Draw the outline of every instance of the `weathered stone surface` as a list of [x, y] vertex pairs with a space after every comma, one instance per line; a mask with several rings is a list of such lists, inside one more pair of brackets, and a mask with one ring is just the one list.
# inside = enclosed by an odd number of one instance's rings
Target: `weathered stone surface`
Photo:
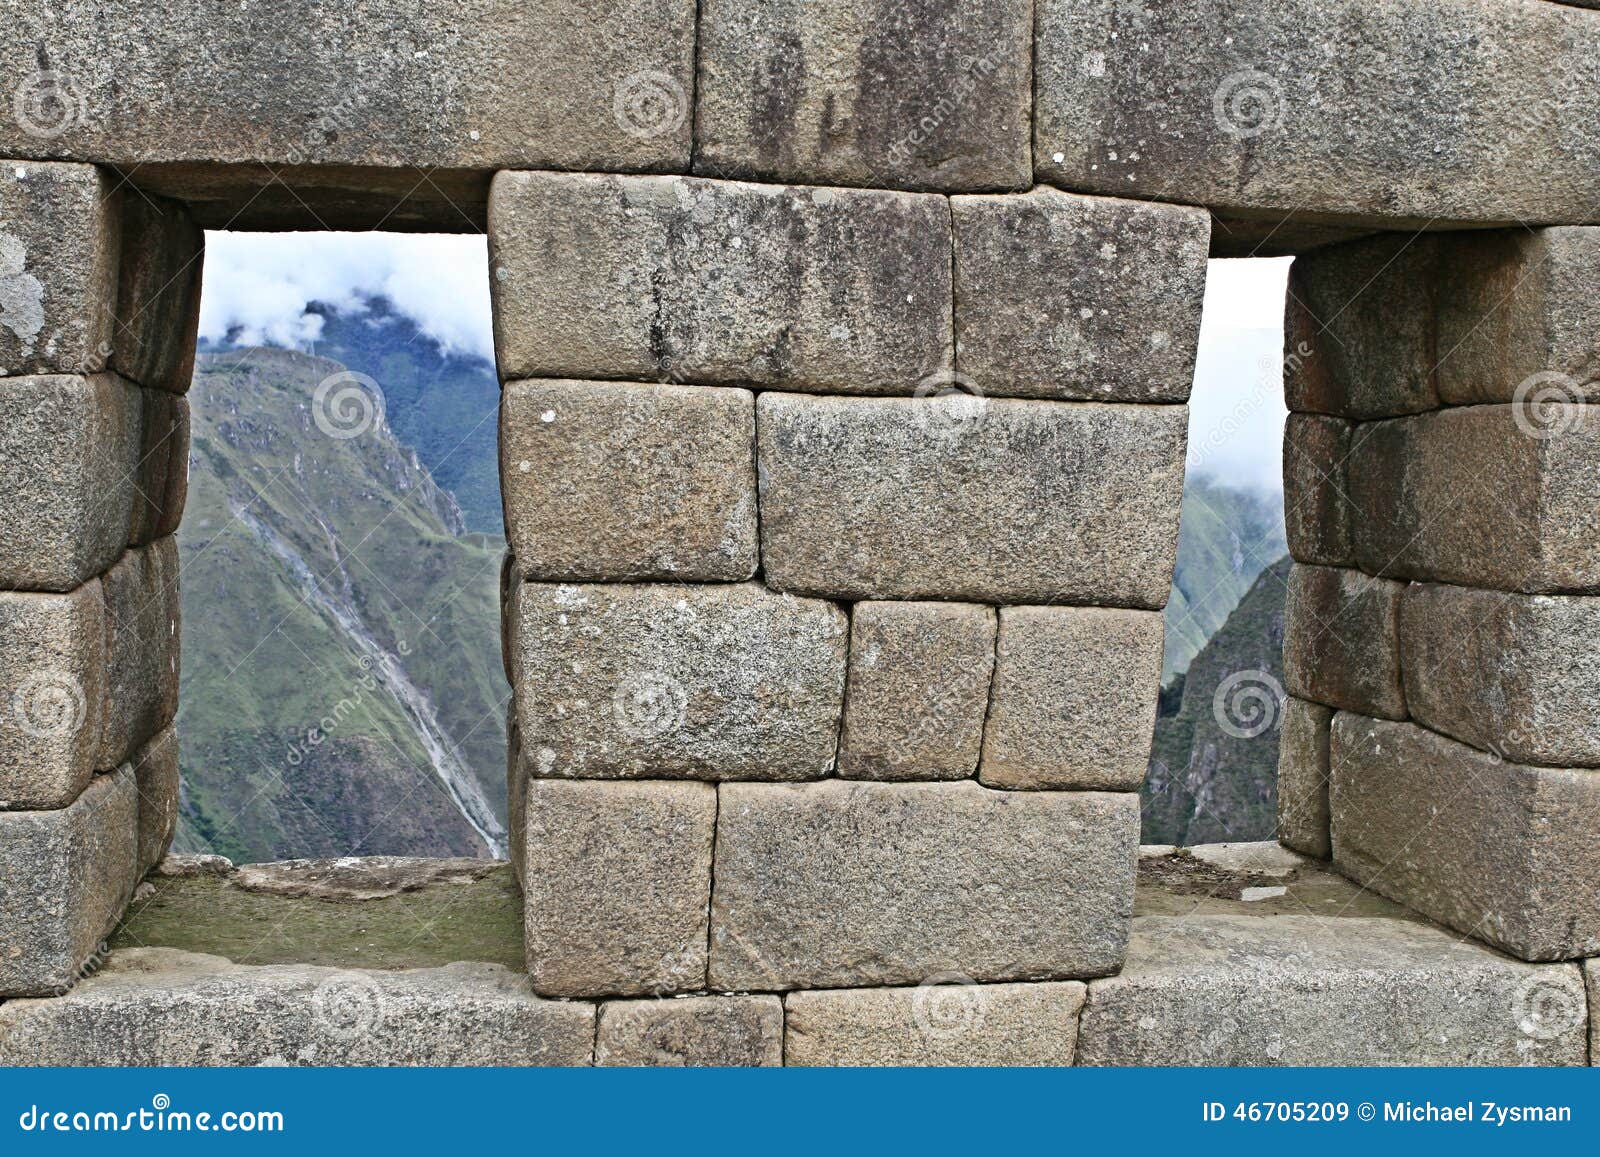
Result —
[[175, 533], [180, 522], [187, 494], [190, 441], [190, 417], [187, 399], [162, 390], [146, 389], [142, 392], [142, 438], [137, 485], [129, 545], [144, 545]]
[[[0, 90], [27, 93], [30, 116], [0, 123], [0, 156], [54, 156], [147, 168], [151, 163], [198, 162], [292, 166], [404, 168], [414, 186], [419, 171], [556, 167], [631, 170], [687, 167], [696, 9], [693, 0], [559, 0], [534, 6], [503, 0], [470, 0], [446, 10], [422, 0], [382, 0], [356, 11], [305, 0], [209, 10], [204, 18], [160, 6], [127, 5], [108, 10], [91, 0], [71, 0], [44, 10], [19, 0], [6, 0], [3, 19], [12, 33], [0, 54]], [[458, 209], [436, 223], [453, 230], [465, 224]], [[282, 176], [299, 189], [303, 182], [294, 168]]]
[[1350, 568], [1355, 565], [1347, 468], [1351, 449], [1352, 425], [1347, 420], [1323, 415], [1292, 413], [1286, 419], [1283, 444], [1283, 472], [1286, 539], [1292, 556], [1297, 562]]
[[1407, 702], [1412, 717], [1432, 729], [1517, 762], [1564, 766], [1600, 766], [1600, 722], [1594, 707], [1600, 700], [1600, 599], [1557, 596], [1526, 596], [1447, 585], [1416, 584], [1407, 589], [1401, 605], [1400, 638]]
[[1131, 793], [996, 792], [971, 783], [921, 784], [846, 783], [837, 780], [805, 785], [721, 785], [709, 985], [730, 990], [915, 984], [951, 970], [980, 981], [1077, 978], [1106, 974], [1120, 966], [1130, 917], [1138, 835], [1138, 797]]
[[[1455, 222], [1593, 221], [1593, 179], [1600, 167], [1599, 30], [1592, 13], [1554, 4], [1466, 0], [1424, 5], [1373, 0], [1280, 0], [1242, 5], [1232, 0], [1195, 0], [1180, 4], [1128, 4], [1118, 0], [1037, 0], [1035, 163], [1038, 179], [1077, 190], [1169, 199], [1276, 222], [1293, 213], [1296, 220], [1392, 229]], [[1516, 172], [1506, 172], [1507, 156], [1518, 157]]]
[[1593, 854], [1600, 832], [1600, 773], [1593, 769], [1537, 768], [1506, 762], [1412, 724], [1379, 721], [1341, 712], [1334, 717], [1330, 749], [1332, 826], [1335, 864], [1353, 879], [1432, 918], [1527, 960], [1567, 959], [1600, 954], [1600, 863]]
[[101, 583], [93, 580], [69, 594], [0, 592], [0, 809], [40, 810], [64, 807], [79, 795], [95, 771], [105, 702], [106, 631]]
[[1600, 471], [1600, 423], [1585, 406], [1575, 406], [1546, 426], [1522, 406], [1490, 405], [1458, 408], [1363, 426], [1354, 442], [1349, 470], [1357, 557], [1363, 570], [1374, 574], [1531, 593], [1600, 592], [1600, 506], [1595, 503], [1596, 476]]
[[[1583, 1064], [1582, 983], [1572, 965], [1523, 965], [1436, 929], [1395, 919], [1197, 915], [1137, 917], [1123, 973], [1091, 983], [1081, 1022], [1077, 1062], [1084, 1065], [1485, 1065], [1490, 1066]], [[1579, 1017], [1541, 1020], [1538, 1013], [1558, 1007], [1576, 1009]]]
[[107, 645], [107, 702], [98, 760], [100, 768], [116, 767], [175, 718], [178, 699], [180, 640], [179, 559], [175, 538], [168, 537], [143, 549], [129, 550], [101, 579], [106, 605]]
[[59, 375], [0, 378], [0, 588], [69, 592], [98, 575], [114, 562], [128, 541], [135, 503], [141, 441], [142, 403], [139, 390], [108, 373], [86, 377]]
[[[1309, 863], [1305, 857], [1271, 840], [1211, 843], [1193, 845], [1184, 850], [1192, 859], [1215, 869], [1248, 877], [1261, 876], [1281, 878], [1294, 874]], [[1141, 857], [1146, 855], [1142, 847]]]
[[930, 3], [780, 0], [754, 5], [734, 0], [708, 0], [701, 6], [697, 85], [695, 171], [710, 176], [945, 191], [1025, 188], [1031, 184], [1032, 10], [1031, 0], [937, 1]]
[[532, 780], [525, 787], [525, 916], [528, 971], [535, 990], [551, 996], [659, 995], [705, 988], [713, 832], [717, 813], [716, 789], [704, 783], [633, 783]]
[[[329, 859], [301, 859], [241, 865], [236, 871], [224, 860], [233, 885], [248, 892], [293, 898], [309, 898], [345, 902], [366, 902], [418, 891], [440, 885], [457, 885], [479, 880], [496, 870], [496, 861], [465, 858], [425, 858], [405, 856], [378, 856]], [[178, 857], [167, 857], [164, 866]]]
[[129, 768], [96, 778], [66, 809], [0, 813], [0, 997], [59, 994], [79, 980], [80, 971], [115, 925], [136, 884], [139, 818], [137, 785]]
[[1591, 959], [1584, 964], [1588, 994], [1588, 1018], [1590, 1038], [1590, 1065], [1600, 1065], [1600, 959]]
[[1384, 418], [1437, 408], [1434, 296], [1439, 290], [1442, 242], [1434, 237], [1393, 233], [1334, 246], [1297, 258], [1291, 268], [1285, 318], [1285, 396], [1288, 409], [1362, 419]]
[[911, 988], [875, 988], [791, 992], [786, 998], [785, 1064], [796, 1066], [1068, 1066], [1073, 1064], [1080, 1014], [1087, 986], [1079, 982], [978, 985], [953, 976]]
[[73, 164], [6, 163], [0, 170], [0, 375], [91, 373], [105, 368], [112, 346], [119, 237], [119, 196], [113, 190], [112, 179], [92, 166]]
[[959, 603], [867, 602], [856, 603], [851, 613], [850, 659], [839, 758], [839, 774], [846, 779], [941, 780], [968, 778], [978, 765], [995, 655], [996, 614], [993, 608]]
[[780, 997], [759, 995], [690, 997], [670, 1000], [609, 1001], [600, 1006], [595, 1063], [602, 1066], [692, 1067], [766, 1067], [783, 1065], [784, 1009]]
[[1290, 570], [1284, 616], [1284, 680], [1286, 689], [1295, 697], [1386, 718], [1406, 719], [1406, 701], [1402, 684], [1399, 639], [1399, 606], [1405, 584], [1371, 577], [1357, 570], [1296, 564]]
[[845, 614], [830, 603], [778, 595], [756, 584], [690, 586], [645, 584], [523, 585], [517, 596], [517, 704], [524, 765], [533, 776], [584, 778], [804, 779], [821, 777], [833, 767], [844, 688], [848, 626]]
[[866, 393], [906, 393], [951, 364], [951, 225], [946, 199], [926, 194], [748, 184], [673, 177], [625, 177], [568, 173], [506, 172], [496, 175], [490, 197], [490, 259], [497, 357], [502, 378], [617, 378]]
[[747, 390], [667, 385], [540, 380], [509, 383], [503, 392], [500, 427], [501, 474], [509, 541], [524, 577], [533, 579], [735, 581], [751, 578], [757, 566], [754, 397]]
[[438, 968], [391, 971], [340, 969], [304, 965], [238, 966], [221, 957], [161, 948], [130, 948], [113, 953], [104, 968], [63, 999], [11, 1001], [0, 1007], [0, 1065], [145, 1066], [362, 1065], [368, 1066], [587, 1065], [591, 1059], [595, 1012], [592, 1003], [540, 1000], [522, 977], [496, 964], [454, 963]]
[[1332, 855], [1329, 813], [1329, 734], [1333, 709], [1290, 696], [1284, 705], [1279, 734], [1277, 836], [1283, 844], [1299, 852], [1321, 859], [1328, 859]]
[[762, 555], [766, 578], [776, 589], [852, 600], [946, 598], [999, 603], [1096, 603], [1160, 609], [1168, 597], [1175, 551], [1186, 438], [1187, 408], [964, 398], [851, 399], [768, 393], [757, 399]]
[[124, 196], [117, 295], [116, 331], [111, 365], [120, 374], [144, 387], [181, 394], [188, 390], [192, 375], [199, 314], [204, 235], [185, 207], [177, 202], [135, 193]]
[[1077, 196], [1045, 188], [1021, 196], [955, 196], [951, 201], [955, 232], [954, 288], [958, 370], [971, 387], [986, 395], [1131, 402], [1184, 402], [1190, 396], [1204, 290], [1211, 218], [1201, 209], [1109, 198]]
[[1444, 278], [1438, 292], [1438, 389], [1442, 398], [1453, 405], [1536, 400], [1541, 388], [1550, 389], [1553, 402], [1600, 398], [1600, 302], [1593, 289], [1600, 264], [1600, 228], [1519, 229], [1458, 235], [1450, 239]]
[[1161, 677], [1163, 624], [1160, 613], [1099, 608], [1005, 607], [1000, 610], [994, 686], [984, 736], [979, 781], [994, 787], [1137, 791], [1144, 781]]
[[180, 792], [179, 744], [175, 730], [168, 726], [144, 746], [131, 761], [139, 799], [138, 814], [137, 876], [142, 877], [163, 860], [176, 833]]

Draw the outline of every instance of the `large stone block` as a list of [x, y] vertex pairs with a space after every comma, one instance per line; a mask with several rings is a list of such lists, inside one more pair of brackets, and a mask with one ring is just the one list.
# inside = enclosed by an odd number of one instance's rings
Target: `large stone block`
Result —
[[867, 602], [857, 603], [851, 613], [850, 660], [839, 754], [839, 774], [846, 779], [943, 780], [969, 778], [978, 765], [995, 655], [996, 614], [992, 608], [958, 603]]
[[139, 823], [137, 853], [137, 876], [142, 877], [165, 858], [176, 834], [181, 785], [178, 737], [174, 729], [168, 726], [140, 750], [131, 761], [139, 799], [138, 806]]
[[1408, 588], [1402, 601], [1400, 624], [1401, 655], [1410, 715], [1426, 726], [1516, 762], [1564, 766], [1600, 766], [1600, 720], [1594, 708], [1600, 701], [1600, 599], [1562, 596], [1528, 596], [1445, 585], [1417, 584]]
[[1285, 603], [1283, 652], [1285, 687], [1295, 697], [1394, 720], [1406, 718], [1406, 701], [1402, 683], [1399, 638], [1399, 606], [1405, 584], [1372, 577], [1357, 570], [1296, 564], [1291, 567]]
[[1332, 855], [1329, 812], [1329, 747], [1333, 708], [1291, 697], [1284, 704], [1279, 733], [1279, 755], [1277, 769], [1277, 837], [1283, 845], [1307, 855], [1326, 860]]
[[600, 1006], [596, 1043], [595, 1065], [606, 1066], [688, 1067], [770, 1067], [783, 1065], [784, 1011], [782, 1000], [774, 995], [690, 997], [664, 1000], [608, 1001]]
[[1163, 622], [1160, 613], [1100, 608], [1001, 607], [994, 683], [984, 735], [979, 781], [992, 787], [1138, 791], [1145, 778], [1162, 668]]
[[1291, 555], [1297, 562], [1350, 568], [1355, 565], [1347, 468], [1352, 438], [1352, 424], [1344, 419], [1314, 414], [1290, 413], [1286, 419], [1283, 443], [1283, 477], [1286, 536]]
[[1032, 0], [934, 0], [930, 3], [776, 0], [754, 5], [735, 0], [707, 0], [701, 5], [697, 84], [695, 171], [709, 176], [744, 177], [819, 185], [859, 185], [941, 191], [1025, 188], [1031, 184]]
[[739, 581], [752, 577], [757, 565], [754, 398], [747, 390], [667, 385], [540, 380], [509, 383], [503, 393], [500, 426], [501, 475], [509, 543], [524, 577], [533, 579]]
[[101, 579], [106, 603], [107, 645], [107, 701], [98, 760], [101, 769], [119, 766], [174, 719], [178, 701], [180, 641], [179, 557], [175, 538], [168, 537], [148, 547], [128, 551]]
[[99, 581], [93, 580], [69, 594], [0, 592], [0, 809], [42, 810], [66, 807], [86, 787], [96, 768], [105, 701], [107, 649], [103, 595]]
[[176, 533], [186, 501], [190, 445], [190, 417], [187, 399], [164, 390], [146, 389], [142, 393], [142, 437], [136, 495], [128, 545], [144, 545]]
[[512, 836], [523, 839], [527, 969], [535, 990], [550, 996], [660, 995], [706, 988], [707, 909], [710, 898], [713, 835], [717, 812], [716, 788], [701, 783], [530, 781], [522, 799], [526, 827]]
[[1131, 793], [996, 792], [971, 783], [923, 784], [848, 783], [836, 780], [806, 785], [721, 785], [709, 984], [716, 989], [736, 990], [916, 984], [949, 971], [980, 981], [1063, 979], [1107, 974], [1120, 967], [1131, 910], [1138, 832], [1138, 797]]
[[9, 162], [0, 169], [0, 375], [91, 373], [104, 369], [112, 348], [119, 239], [119, 201], [112, 178], [91, 165]]
[[1360, 917], [1193, 915], [1136, 918], [1126, 966], [1120, 975], [1092, 982], [1081, 1022], [1077, 1063], [1085, 1065], [1271, 1066], [1570, 1065], [1583, 1063], [1582, 985], [1575, 966], [1528, 966], [1419, 923]]
[[630, 177], [561, 173], [502, 172], [495, 177], [490, 200], [490, 259], [497, 355], [502, 378], [618, 378], [865, 393], [907, 393], [951, 365], [951, 224], [946, 199], [926, 194], [764, 185], [667, 177]]
[[1021, 196], [955, 196], [951, 201], [955, 232], [954, 292], [958, 371], [970, 386], [986, 395], [1129, 402], [1184, 402], [1190, 396], [1205, 284], [1210, 217], [1201, 209], [1109, 198], [1077, 196], [1045, 188]]
[[1184, 466], [1187, 408], [960, 398], [855, 399], [769, 393], [756, 399], [763, 567], [767, 581], [779, 589], [851, 600], [946, 598], [998, 603], [1092, 603], [1160, 609], [1169, 597]]
[[1178, 4], [1132, 4], [1119, 0], [1037, 0], [1035, 163], [1038, 179], [1076, 190], [1177, 200], [1276, 225], [1283, 219], [1394, 229], [1455, 222], [1593, 221], [1593, 176], [1600, 168], [1599, 29], [1591, 13], [1556, 4], [1466, 0], [1421, 4], [1371, 0], [1193, 0]]
[[979, 985], [951, 975], [913, 988], [873, 988], [793, 992], [786, 996], [785, 1064], [796, 1066], [1072, 1066], [1086, 986], [1076, 981]]
[[96, 778], [67, 808], [47, 811], [0, 812], [0, 997], [58, 995], [70, 989], [120, 916], [136, 883], [139, 817], [137, 785], [130, 768]]
[[0, 588], [68, 592], [100, 574], [115, 561], [127, 543], [133, 521], [142, 434], [142, 401], [139, 390], [108, 373], [85, 377], [59, 375], [0, 378]]
[[165, 948], [131, 948], [112, 953], [104, 968], [62, 999], [11, 1001], [0, 1007], [0, 1064], [56, 1066], [489, 1066], [588, 1065], [592, 1055], [595, 1009], [590, 1003], [539, 999], [524, 978], [497, 964], [455, 963], [438, 968], [385, 971], [300, 965], [240, 966], [220, 957]]
[[545, 777], [598, 778], [808, 779], [821, 777], [833, 767], [844, 688], [848, 626], [845, 614], [830, 603], [778, 595], [756, 584], [690, 586], [641, 584], [523, 585], [517, 595], [517, 702], [525, 765], [530, 774]]
[[1506, 405], [1462, 407], [1363, 426], [1354, 441], [1349, 471], [1355, 514], [1355, 547], [1361, 569], [1373, 574], [1530, 593], [1600, 593], [1600, 515], [1595, 478], [1600, 471], [1600, 424], [1587, 405], [1574, 406], [1548, 426], [1538, 425], [1525, 407]]
[[1483, 939], [1525, 960], [1558, 960], [1600, 954], [1600, 773], [1593, 769], [1552, 769], [1509, 763], [1412, 724], [1380, 721], [1342, 712], [1334, 717], [1330, 747], [1332, 832], [1335, 864], [1358, 883], [1473, 937]]
[[188, 390], [192, 375], [199, 316], [204, 235], [185, 207], [177, 202], [136, 192], [124, 197], [117, 296], [116, 332], [111, 366], [123, 376], [147, 388], [182, 394]]

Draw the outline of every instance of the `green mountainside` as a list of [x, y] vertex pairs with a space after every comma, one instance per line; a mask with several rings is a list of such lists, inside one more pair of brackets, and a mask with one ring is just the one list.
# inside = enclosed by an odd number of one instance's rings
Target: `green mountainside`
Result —
[[455, 501], [381, 417], [353, 438], [330, 437], [316, 421], [314, 395], [319, 383], [345, 368], [336, 362], [282, 349], [248, 348], [201, 354], [190, 396], [193, 432], [189, 499], [181, 530], [184, 654], [180, 717], [184, 788], [180, 846], [249, 861], [348, 854], [485, 855], [504, 844], [504, 681], [498, 655], [498, 572], [503, 545], [497, 537], [468, 533]]

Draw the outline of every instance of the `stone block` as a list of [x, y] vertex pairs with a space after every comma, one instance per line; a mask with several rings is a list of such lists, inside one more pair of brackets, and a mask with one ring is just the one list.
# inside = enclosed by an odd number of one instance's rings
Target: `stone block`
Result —
[[[1397, 230], [1465, 222], [1592, 221], [1592, 176], [1600, 167], [1595, 89], [1600, 33], [1593, 14], [1558, 4], [1465, 0], [1420, 5], [1377, 0], [1280, 0], [1242, 5], [1233, 0], [1191, 0], [1178, 4], [1130, 4], [1120, 0], [1037, 0], [1034, 162], [1038, 179], [1061, 187], [1206, 205], [1257, 223], [1300, 222]], [[1518, 157], [1516, 171], [1507, 173], [1505, 157]]]
[[583, 778], [809, 779], [823, 776], [833, 768], [844, 689], [848, 628], [845, 614], [830, 603], [778, 595], [754, 583], [695, 586], [641, 584], [523, 585], [517, 596], [517, 703], [525, 766], [533, 776]]
[[1291, 268], [1285, 320], [1285, 396], [1289, 410], [1362, 419], [1384, 418], [1434, 409], [1440, 404], [1435, 378], [1436, 336], [1434, 301], [1443, 269], [1438, 238], [1408, 234], [1389, 234], [1329, 247], [1297, 258]]
[[1365, 426], [1354, 441], [1349, 471], [1355, 515], [1354, 538], [1359, 565], [1370, 574], [1530, 593], [1600, 593], [1600, 555], [1592, 547], [1600, 538], [1600, 507], [1595, 500], [1595, 477], [1600, 471], [1600, 424], [1587, 405], [1575, 406], [1548, 427], [1534, 424], [1524, 406], [1488, 405], [1457, 408]]
[[1563, 766], [1600, 766], [1600, 720], [1593, 709], [1600, 700], [1600, 599], [1565, 596], [1527, 596], [1448, 585], [1416, 584], [1408, 588], [1402, 601], [1400, 623], [1401, 652], [1409, 714], [1427, 727], [1516, 762]]
[[60, 995], [79, 980], [84, 967], [114, 927], [130, 897], [136, 881], [139, 816], [137, 788], [132, 770], [126, 768], [97, 778], [65, 809], [0, 813], [0, 997]]
[[1591, 959], [1584, 964], [1588, 993], [1588, 1018], [1590, 1038], [1590, 1065], [1600, 1065], [1600, 959]]
[[832, 780], [808, 785], [728, 784], [721, 785], [709, 984], [720, 991], [915, 984], [952, 971], [977, 981], [1072, 979], [1105, 974], [1120, 967], [1131, 909], [1138, 836], [1138, 797], [1131, 793], [996, 792], [973, 783], [889, 784]]
[[139, 390], [108, 373], [86, 377], [59, 375], [0, 378], [0, 588], [68, 592], [104, 572], [125, 548], [133, 521], [142, 434], [142, 402]]
[[934, 0], [930, 3], [781, 0], [755, 5], [732, 0], [706, 0], [701, 9], [697, 85], [695, 171], [709, 176], [750, 178], [818, 185], [857, 185], [939, 191], [1025, 188], [1031, 184], [1032, 0]]
[[1555, 405], [1600, 398], [1600, 303], [1594, 292], [1595, 277], [1600, 273], [1600, 228], [1520, 229], [1460, 234], [1449, 239], [1445, 276], [1438, 290], [1438, 392], [1446, 402], [1460, 405], [1519, 402], [1536, 406], [1543, 390]]
[[849, 670], [838, 763], [840, 777], [856, 779], [909, 780], [963, 779], [972, 775], [978, 764], [995, 656], [996, 614], [990, 607], [953, 603], [866, 602], [852, 608]]
[[979, 780], [990, 787], [1138, 791], [1145, 779], [1162, 669], [1163, 623], [1160, 613], [1102, 608], [1006, 607], [1000, 609], [994, 685], [984, 735]]
[[178, 699], [180, 640], [179, 560], [175, 538], [169, 537], [144, 548], [126, 552], [101, 580], [106, 602], [107, 644], [107, 701], [98, 759], [100, 768], [116, 768], [175, 718]]
[[0, 591], [0, 809], [42, 810], [66, 807], [87, 786], [96, 768], [105, 699], [107, 647], [103, 597], [99, 581], [93, 580], [67, 595]]
[[962, 379], [984, 395], [1122, 402], [1185, 402], [1191, 390], [1206, 276], [1210, 218], [1202, 209], [1101, 197], [1077, 196], [1045, 188], [1021, 196], [955, 196], [951, 201], [955, 233], [954, 268], [956, 363]]
[[0, 1064], [56, 1066], [496, 1066], [588, 1065], [591, 1058], [596, 1009], [589, 1003], [539, 999], [525, 978], [497, 964], [454, 963], [438, 968], [395, 970], [340, 969], [300, 964], [241, 966], [220, 957], [165, 948], [130, 948], [113, 952], [104, 968], [62, 999], [11, 1001], [0, 1007]]
[[0, 375], [91, 373], [104, 369], [112, 347], [119, 239], [119, 194], [114, 191], [113, 178], [93, 165], [31, 162], [8, 162], [0, 170]]
[[[1428, 926], [1401, 920], [1362, 917], [1187, 915], [1136, 918], [1126, 966], [1119, 976], [1093, 981], [1081, 1021], [1077, 1062], [1083, 1065], [1184, 1066], [1490, 1066], [1583, 1064], [1582, 985], [1572, 965], [1525, 965]], [[1557, 1009], [1578, 1011], [1577, 1020], [1561, 1012], [1548, 1022], [1538, 1018]]]
[[1332, 856], [1329, 811], [1329, 733], [1334, 710], [1324, 705], [1290, 697], [1285, 703], [1280, 726], [1277, 791], [1277, 837], [1282, 844], [1303, 854], [1325, 860]]
[[946, 199], [928, 194], [750, 184], [672, 177], [628, 177], [571, 173], [503, 172], [496, 175], [490, 194], [489, 237], [497, 357], [502, 378], [603, 378], [864, 393], [906, 393], [951, 367], [951, 224]]
[[996, 603], [1090, 603], [1160, 609], [1167, 601], [1175, 555], [1186, 436], [1187, 408], [949, 397], [862, 399], [767, 393], [757, 399], [762, 558], [767, 582], [778, 589], [841, 599], [957, 599]]
[[1509, 763], [1412, 724], [1375, 720], [1342, 712], [1333, 719], [1330, 747], [1333, 856], [1339, 869], [1369, 889], [1525, 960], [1555, 960], [1600, 955], [1600, 861], [1594, 853], [1600, 834], [1600, 773], [1593, 769], [1541, 768]]
[[1352, 424], [1344, 419], [1314, 414], [1290, 413], [1286, 420], [1283, 443], [1283, 476], [1286, 538], [1292, 556], [1297, 562], [1349, 568], [1355, 566], [1347, 465], [1351, 450]]
[[1285, 687], [1295, 697], [1384, 718], [1406, 719], [1406, 700], [1402, 684], [1399, 638], [1399, 606], [1405, 584], [1372, 577], [1357, 570], [1296, 564], [1291, 567], [1285, 601], [1283, 650]]
[[784, 1011], [782, 1000], [774, 995], [689, 997], [669, 1000], [608, 1001], [600, 1006], [595, 1062], [599, 1066], [666, 1067], [770, 1067], [783, 1065]]
[[525, 829], [512, 838], [523, 838], [527, 970], [535, 990], [549, 996], [660, 995], [706, 988], [707, 910], [710, 898], [712, 845], [717, 812], [716, 788], [702, 783], [635, 782], [631, 783], [532, 780], [524, 788]]
[[792, 1066], [1071, 1066], [1074, 1062], [1079, 1017], [1087, 986], [1077, 981], [978, 985], [953, 976], [911, 988], [873, 988], [793, 992], [786, 996], [785, 1063]]
[[178, 738], [173, 728], [168, 726], [146, 744], [131, 760], [138, 794], [138, 819], [137, 876], [142, 877], [164, 859], [176, 833], [180, 795], [180, 767]]
[[748, 390], [652, 384], [523, 380], [506, 385], [502, 398], [500, 456], [508, 538], [524, 576], [531, 579], [725, 581], [749, 580], [757, 566], [754, 397]]
[[136, 192], [123, 197], [116, 322], [112, 367], [121, 375], [146, 388], [182, 394], [188, 390], [192, 375], [199, 316], [204, 234], [185, 207], [177, 202]]
[[190, 444], [190, 417], [187, 399], [164, 390], [146, 389], [142, 392], [142, 440], [132, 526], [128, 545], [141, 546], [176, 533], [186, 501]]

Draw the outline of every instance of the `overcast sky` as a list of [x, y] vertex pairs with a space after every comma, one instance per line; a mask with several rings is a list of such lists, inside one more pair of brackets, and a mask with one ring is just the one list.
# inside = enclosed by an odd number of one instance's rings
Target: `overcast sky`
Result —
[[[304, 347], [317, 340], [322, 320], [305, 309], [314, 300], [347, 309], [360, 308], [363, 298], [383, 294], [426, 333], [453, 351], [492, 358], [486, 244], [483, 236], [392, 234], [260, 234], [208, 233], [200, 330], [202, 335], [217, 340], [240, 328], [244, 342]], [[1227, 480], [1275, 488], [1280, 485], [1281, 438], [1284, 415], [1281, 382], [1282, 315], [1288, 259], [1212, 261], [1210, 267], [1190, 423], [1190, 465]]]

